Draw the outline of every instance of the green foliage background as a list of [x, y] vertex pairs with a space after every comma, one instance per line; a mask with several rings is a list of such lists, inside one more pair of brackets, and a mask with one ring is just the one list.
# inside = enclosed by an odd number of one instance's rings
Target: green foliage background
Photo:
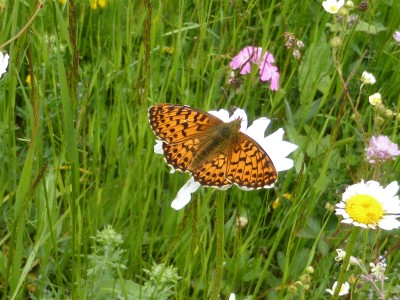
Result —
[[[353, 229], [349, 226], [342, 226], [332, 210], [326, 210], [326, 202], [335, 205], [346, 187], [361, 180], [378, 180], [384, 186], [399, 178], [399, 159], [377, 167], [369, 165], [363, 157], [370, 135], [385, 134], [398, 143], [399, 118], [380, 116], [368, 102], [368, 96], [379, 91], [387, 108], [399, 113], [400, 78], [399, 45], [391, 36], [399, 28], [400, 1], [371, 1], [364, 12], [357, 7], [349, 11], [358, 18], [354, 25], [327, 13], [318, 1], [238, 1], [234, 0], [210, 1], [109, 1], [105, 8], [91, 9], [88, 0], [63, 3], [46, 1], [29, 27], [18, 35], [39, 5], [30, 1], [10, 1], [0, 17], [0, 45], [16, 35], [17, 38], [3, 48], [11, 57], [8, 71], [0, 80], [0, 294], [3, 299], [37, 298], [88, 299], [94, 283], [88, 284], [88, 271], [96, 243], [91, 237], [110, 224], [123, 238], [121, 261], [127, 265], [105, 281], [99, 277], [97, 284], [108, 289], [97, 298], [115, 298], [115, 282], [122, 286], [124, 298], [162, 299], [140, 292], [148, 278], [143, 269], [150, 269], [154, 262], [175, 266], [181, 278], [169, 297], [173, 299], [207, 299], [211, 296], [215, 279], [216, 259], [216, 201], [225, 200], [225, 243], [222, 282], [219, 293], [226, 300], [232, 291], [241, 299], [319, 299], [332, 297], [324, 291], [337, 280], [340, 264], [334, 260], [336, 248], [346, 248], [346, 240]], [[295, 163], [295, 168], [281, 174], [275, 189], [244, 192], [234, 187], [225, 192], [203, 188], [197, 191], [187, 208], [175, 212], [169, 205], [190, 175], [170, 173], [162, 158], [153, 152], [155, 138], [148, 124], [147, 109], [158, 102], [186, 104], [203, 110], [244, 108], [251, 120], [264, 116], [273, 120], [268, 134], [281, 127], [286, 131], [285, 139], [300, 146], [291, 156]], [[281, 75], [279, 92], [271, 92], [268, 84], [261, 83], [256, 72], [244, 77], [240, 89], [228, 85], [230, 60], [246, 45], [260, 46], [274, 54]], [[399, 278], [396, 271], [400, 258], [397, 250], [398, 230], [384, 231], [361, 231], [352, 255], [362, 258], [367, 265], [379, 256], [387, 254], [386, 297], [398, 294]], [[284, 32], [290, 32], [305, 43], [301, 60], [296, 60], [285, 46]], [[360, 89], [360, 77], [364, 69], [374, 74], [378, 82]], [[362, 299], [373, 289], [366, 284], [352, 290], [355, 299]], [[297, 283], [309, 265], [315, 268], [307, 287]], [[250, 223], [240, 231], [235, 224], [238, 215], [247, 217]], [[332, 47], [331, 38], [340, 37], [341, 48]], [[359, 273], [355, 268], [346, 273], [346, 280]], [[279, 198], [279, 206], [273, 210], [272, 203]], [[31, 84], [25, 81], [30, 74]], [[356, 111], [351, 108], [358, 101]]]

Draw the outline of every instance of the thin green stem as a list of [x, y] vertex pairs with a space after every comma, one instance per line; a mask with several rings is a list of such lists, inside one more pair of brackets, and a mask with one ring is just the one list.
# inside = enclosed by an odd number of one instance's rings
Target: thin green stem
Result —
[[216, 269], [213, 290], [211, 297], [212, 300], [217, 300], [219, 296], [219, 292], [222, 279], [223, 270], [224, 254], [224, 212], [225, 192], [221, 191], [218, 191], [217, 201], [216, 208], [216, 223], [215, 227], [216, 235]]
[[333, 299], [336, 300], [338, 299], [340, 290], [343, 283], [345, 274], [348, 267], [351, 255], [361, 228], [357, 227], [355, 227], [349, 238], [348, 244], [346, 250], [346, 254], [341, 267], [338, 279], [336, 288], [334, 292]]

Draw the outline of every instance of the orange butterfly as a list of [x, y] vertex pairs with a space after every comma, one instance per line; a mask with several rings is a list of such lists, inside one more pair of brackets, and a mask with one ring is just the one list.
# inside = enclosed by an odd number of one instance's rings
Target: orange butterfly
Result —
[[241, 118], [235, 119], [227, 124], [212, 114], [188, 106], [168, 104], [159, 104], [151, 107], [148, 111], [150, 124], [156, 136], [162, 140], [162, 148], [166, 162], [175, 169], [182, 171], [190, 172], [194, 180], [205, 186], [219, 188], [235, 184], [240, 187], [257, 189], [270, 187], [277, 179], [277, 172], [271, 159], [262, 147], [253, 139], [240, 131]]

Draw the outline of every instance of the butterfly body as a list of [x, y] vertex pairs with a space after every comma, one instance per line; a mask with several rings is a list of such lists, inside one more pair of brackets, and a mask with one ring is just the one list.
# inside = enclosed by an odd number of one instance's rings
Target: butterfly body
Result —
[[190, 172], [194, 179], [203, 185], [213, 187], [222, 187], [234, 184], [251, 189], [266, 188], [277, 180], [277, 173], [273, 164], [268, 155], [258, 143], [248, 136], [240, 131], [241, 118], [226, 123], [213, 115], [187, 106], [166, 104], [153, 105], [149, 110], [149, 119], [151, 127], [158, 138], [162, 140], [162, 148], [166, 162], [174, 168], [181, 171]]
[[222, 123], [217, 125], [213, 128], [205, 131], [203, 136], [199, 140], [200, 149], [193, 158], [193, 160], [187, 169], [193, 172], [205, 163], [209, 161], [218, 154], [229, 155], [231, 149], [231, 145], [235, 143], [238, 138], [239, 134], [240, 124], [240, 118], [228, 123]]

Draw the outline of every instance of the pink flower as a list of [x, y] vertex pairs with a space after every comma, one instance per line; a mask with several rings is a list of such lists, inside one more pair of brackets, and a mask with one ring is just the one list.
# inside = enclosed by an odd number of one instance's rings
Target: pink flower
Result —
[[400, 31], [395, 31], [393, 35], [393, 37], [399, 44], [400, 42]]
[[[252, 65], [253, 64], [259, 68], [260, 79], [265, 82], [270, 80], [270, 89], [276, 92], [279, 88], [279, 82], [280, 74], [277, 67], [273, 65], [275, 59], [273, 55], [267, 51], [261, 57], [262, 51], [262, 47], [257, 47], [247, 46], [240, 51], [239, 54], [234, 57], [230, 63], [230, 67], [234, 70], [236, 69], [240, 69], [240, 74], [244, 75], [250, 73]], [[229, 84], [233, 84], [233, 79], [235, 76], [231, 74], [231, 77], [228, 82]]]
[[372, 136], [369, 143], [369, 147], [366, 150], [366, 155], [368, 160], [371, 164], [375, 164], [378, 161], [385, 161], [391, 159], [395, 159], [395, 157], [400, 155], [400, 150], [398, 149], [398, 145], [390, 141], [388, 137], [383, 135], [378, 137]]
[[259, 63], [260, 71], [260, 79], [263, 81], [271, 81], [270, 85], [270, 89], [276, 91], [279, 89], [279, 82], [280, 74], [277, 67], [272, 65], [272, 64], [275, 60], [272, 54], [268, 52], [266, 52], [263, 57], [263, 60]]
[[241, 50], [232, 60], [230, 63], [230, 67], [234, 70], [240, 68], [240, 74], [244, 75], [250, 73], [251, 69], [250, 61], [251, 63], [257, 64], [261, 56], [262, 51], [262, 47], [257, 47], [247, 46]]

